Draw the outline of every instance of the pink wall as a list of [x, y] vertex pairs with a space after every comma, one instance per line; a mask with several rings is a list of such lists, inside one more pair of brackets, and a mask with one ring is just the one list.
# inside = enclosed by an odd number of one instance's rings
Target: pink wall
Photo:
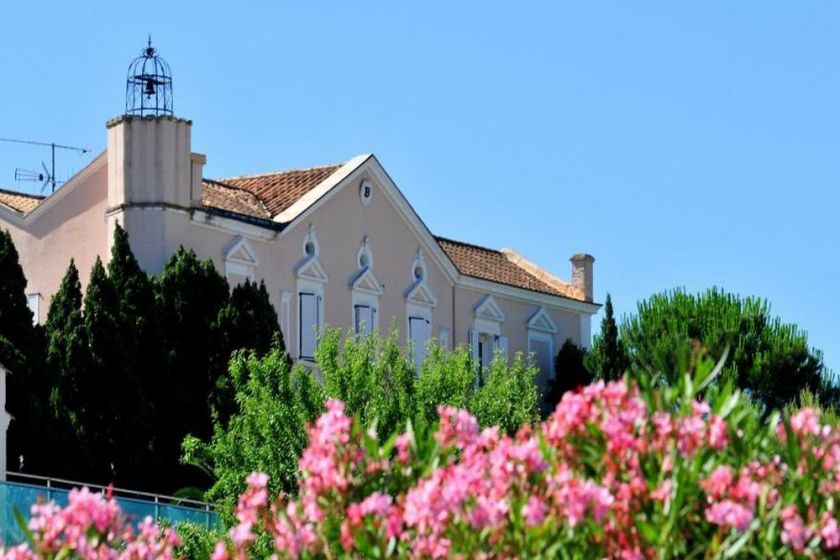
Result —
[[98, 255], [106, 255], [109, 235], [106, 225], [105, 215], [107, 191], [107, 169], [101, 155], [71, 182], [61, 187], [54, 204], [41, 207], [22, 220], [11, 215], [6, 210], [0, 211], [0, 226], [9, 230], [20, 256], [21, 265], [28, 281], [27, 293], [41, 293], [39, 305], [39, 322], [45, 321], [51, 297], [56, 292], [72, 257], [80, 273], [84, 290], [90, 270]]

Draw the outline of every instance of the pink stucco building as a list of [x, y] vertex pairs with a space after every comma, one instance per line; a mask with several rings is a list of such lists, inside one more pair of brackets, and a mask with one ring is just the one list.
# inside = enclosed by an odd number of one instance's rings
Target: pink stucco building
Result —
[[181, 245], [194, 248], [200, 257], [211, 259], [233, 284], [249, 279], [264, 280], [278, 313], [286, 343], [294, 359], [309, 361], [317, 344], [317, 330], [327, 324], [348, 329], [387, 331], [393, 324], [413, 346], [418, 362], [430, 337], [447, 347], [468, 343], [477, 359], [487, 362], [496, 348], [509, 355], [517, 352], [532, 353], [542, 372], [541, 384], [553, 376], [553, 358], [566, 338], [586, 346], [590, 340], [591, 316], [600, 308], [593, 300], [593, 257], [582, 253], [571, 257], [571, 281], [565, 282], [513, 251], [490, 249], [433, 235], [375, 156], [367, 153], [336, 164], [264, 174], [212, 179], [202, 177], [206, 156], [192, 151], [191, 121], [164, 114], [135, 116], [128, 113], [107, 122], [107, 148], [48, 198], [0, 189], [0, 226], [11, 231], [28, 281], [27, 293], [37, 321], [45, 320], [50, 301], [72, 257], [84, 276], [98, 255], [107, 261], [115, 223], [120, 223], [129, 233], [132, 247], [142, 267], [151, 274], [159, 273], [168, 257]]

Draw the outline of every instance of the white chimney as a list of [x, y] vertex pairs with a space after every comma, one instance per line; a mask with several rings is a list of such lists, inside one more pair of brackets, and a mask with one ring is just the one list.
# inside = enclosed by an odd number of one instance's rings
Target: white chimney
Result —
[[593, 302], [594, 290], [593, 265], [595, 258], [588, 254], [579, 253], [574, 255], [570, 258], [572, 265], [572, 285], [579, 290], [586, 302]]

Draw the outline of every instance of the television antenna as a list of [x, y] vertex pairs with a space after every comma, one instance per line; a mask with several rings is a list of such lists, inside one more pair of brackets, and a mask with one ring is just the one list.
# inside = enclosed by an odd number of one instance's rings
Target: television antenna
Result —
[[15, 181], [21, 181], [42, 182], [41, 193], [45, 191], [48, 186], [51, 186], [51, 192], [55, 192], [56, 185], [64, 181], [57, 181], [55, 169], [56, 150], [65, 150], [74, 151], [84, 154], [90, 152], [90, 149], [58, 144], [51, 142], [49, 143], [18, 139], [4, 138], [0, 138], [0, 142], [12, 143], [48, 147], [51, 149], [51, 164], [48, 169], [46, 163], [42, 162], [42, 167], [43, 171], [34, 171], [18, 168], [15, 169]]

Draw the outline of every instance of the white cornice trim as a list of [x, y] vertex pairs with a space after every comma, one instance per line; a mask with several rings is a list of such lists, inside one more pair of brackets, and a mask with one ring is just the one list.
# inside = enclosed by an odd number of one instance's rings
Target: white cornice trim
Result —
[[452, 283], [457, 282], [460, 273], [438, 243], [428, 228], [393, 181], [376, 157], [372, 156], [369, 164], [371, 173], [384, 186], [383, 193], [397, 209], [404, 220], [424, 245], [424, 249], [430, 254], [447, 275]]
[[475, 307], [474, 312], [475, 318], [499, 322], [505, 322], [506, 317], [503, 311], [493, 296], [489, 294], [484, 296]]
[[456, 286], [483, 292], [491, 293], [499, 296], [537, 305], [544, 305], [556, 309], [592, 315], [599, 311], [600, 305], [550, 295], [510, 286], [472, 277], [462, 275]]
[[375, 296], [380, 296], [384, 294], [381, 284], [371, 268], [372, 267], [365, 267], [356, 273], [350, 283], [350, 288], [355, 291]]
[[[382, 187], [382, 194], [391, 202], [410, 229], [421, 242], [423, 247], [434, 259], [443, 270], [453, 284], [458, 280], [459, 273], [449, 258], [443, 251], [433, 236], [379, 162], [375, 155], [367, 154], [353, 158], [317, 187], [308, 193], [297, 202], [287, 212], [300, 205], [305, 208], [296, 215], [278, 235], [280, 237], [301, 224], [306, 222], [306, 218], [327, 202], [343, 188], [352, 183], [366, 169]], [[280, 221], [285, 214], [281, 213], [275, 220]]]
[[528, 328], [531, 329], [552, 334], [554, 334], [558, 331], [556, 324], [544, 306], [542, 306], [528, 319], [527, 324]]
[[73, 190], [102, 167], [107, 164], [107, 151], [103, 151], [86, 166], [69, 180], [54, 193], [47, 197], [33, 210], [25, 214], [4, 206], [0, 204], [0, 217], [20, 226], [24, 226], [36, 220], [43, 214], [59, 202]]

